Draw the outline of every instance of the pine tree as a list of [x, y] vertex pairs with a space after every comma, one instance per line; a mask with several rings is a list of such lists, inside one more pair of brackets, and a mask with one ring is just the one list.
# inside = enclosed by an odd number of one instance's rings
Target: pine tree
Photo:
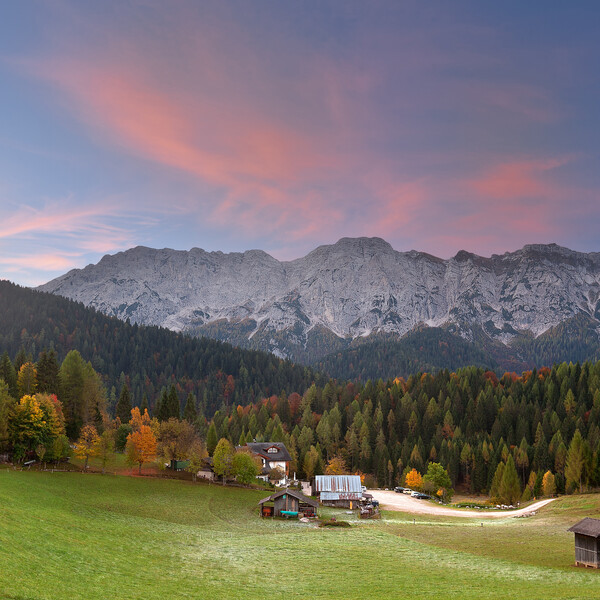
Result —
[[120, 419], [123, 424], [130, 422], [132, 406], [129, 389], [127, 385], [128, 384], [124, 384], [121, 390], [120, 396], [116, 408], [116, 417]]

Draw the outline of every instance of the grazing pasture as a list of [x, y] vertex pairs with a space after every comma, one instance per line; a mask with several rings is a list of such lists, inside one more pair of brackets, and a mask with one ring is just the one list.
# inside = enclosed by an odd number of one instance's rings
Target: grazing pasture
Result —
[[600, 572], [573, 567], [573, 537], [565, 529], [583, 516], [599, 516], [600, 496], [571, 497], [558, 500], [533, 517], [502, 519], [492, 522], [441, 517], [414, 517], [401, 513], [385, 512], [382, 521], [359, 521], [339, 510], [329, 508], [323, 513], [352, 521], [351, 528], [318, 528], [298, 522], [258, 518], [257, 503], [265, 492], [169, 480], [77, 473], [18, 472], [4, 469], [0, 471], [0, 597], [16, 600], [93, 599], [272, 599], [305, 598], [310, 599], [469, 598], [600, 598]]

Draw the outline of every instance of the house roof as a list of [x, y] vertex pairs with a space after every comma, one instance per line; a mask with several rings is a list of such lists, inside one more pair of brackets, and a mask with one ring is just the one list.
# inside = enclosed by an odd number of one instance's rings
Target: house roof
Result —
[[267, 502], [272, 501], [286, 494], [296, 498], [300, 501], [304, 503], [308, 504], [314, 507], [318, 507], [318, 502], [307, 496], [298, 491], [292, 489], [286, 488], [268, 497], [261, 499], [259, 502], [261, 505]]
[[362, 486], [360, 476], [356, 475], [317, 475], [315, 478], [315, 483], [313, 489], [314, 492], [327, 492], [350, 493], [362, 493]]
[[[291, 461], [291, 456], [283, 443], [279, 442], [266, 442], [260, 443], [254, 442], [252, 443], [247, 443], [246, 445], [250, 451], [270, 461], [282, 461], [287, 462]], [[268, 449], [276, 449], [276, 452], [269, 452]]]
[[585, 518], [568, 529], [568, 531], [587, 536], [598, 538], [600, 537], [600, 520], [587, 517]]

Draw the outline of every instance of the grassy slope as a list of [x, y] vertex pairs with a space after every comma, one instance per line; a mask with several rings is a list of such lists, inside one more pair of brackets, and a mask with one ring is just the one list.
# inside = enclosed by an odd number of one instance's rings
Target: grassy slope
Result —
[[319, 530], [294, 522], [262, 520], [256, 515], [256, 502], [264, 493], [173, 481], [94, 475], [0, 471], [0, 597], [17, 599], [184, 598], [243, 598], [247, 599], [308, 598], [362, 599], [423, 597], [460, 598], [600, 598], [600, 572], [573, 568], [573, 538], [564, 529], [585, 514], [599, 515], [600, 497], [560, 500], [534, 518], [486, 523], [482, 529], [476, 521], [419, 518], [414, 526], [406, 514], [387, 513], [381, 522], [364, 522], [350, 529]]

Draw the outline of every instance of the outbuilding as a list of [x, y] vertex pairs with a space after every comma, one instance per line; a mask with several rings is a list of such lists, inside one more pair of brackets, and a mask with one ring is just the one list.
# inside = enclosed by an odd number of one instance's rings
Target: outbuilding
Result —
[[328, 506], [343, 507], [352, 509], [357, 508], [362, 496], [362, 486], [360, 476], [356, 475], [316, 475], [312, 488], [313, 494], [318, 496], [321, 503]]
[[261, 512], [261, 516], [276, 516], [297, 517], [301, 513], [305, 516], [315, 516], [318, 502], [296, 490], [287, 488], [259, 501]]
[[587, 517], [567, 530], [575, 533], [575, 558], [576, 566], [583, 566], [587, 567], [600, 568], [600, 520]]

